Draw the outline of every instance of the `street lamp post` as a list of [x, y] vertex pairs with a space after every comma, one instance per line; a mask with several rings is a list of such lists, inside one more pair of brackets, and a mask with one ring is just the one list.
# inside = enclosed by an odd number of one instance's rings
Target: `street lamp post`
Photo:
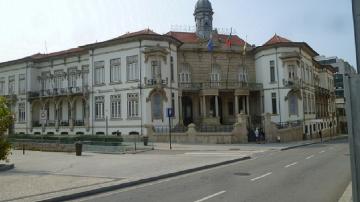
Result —
[[349, 138], [350, 148], [350, 154], [352, 177], [352, 189], [353, 201], [356, 202], [360, 201], [360, 137], [360, 124], [358, 124], [360, 121], [360, 96], [358, 90], [360, 87], [360, 74], [359, 76], [360, 68], [360, 18], [360, 0], [352, 0], [352, 4], [354, 25], [354, 32], [356, 49], [357, 71], [358, 74], [345, 77], [345, 82], [346, 111], [348, 123]]

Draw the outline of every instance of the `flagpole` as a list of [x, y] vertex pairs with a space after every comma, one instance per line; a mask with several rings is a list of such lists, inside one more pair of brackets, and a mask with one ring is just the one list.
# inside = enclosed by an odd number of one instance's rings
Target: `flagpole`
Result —
[[231, 31], [228, 39], [230, 41], [226, 41], [226, 45], [228, 43], [230, 46], [230, 53], [228, 55], [228, 65], [227, 70], [226, 85], [226, 89], [228, 89], [228, 81], [229, 73], [230, 63], [231, 49], [231, 41], [232, 29], [231, 27]]

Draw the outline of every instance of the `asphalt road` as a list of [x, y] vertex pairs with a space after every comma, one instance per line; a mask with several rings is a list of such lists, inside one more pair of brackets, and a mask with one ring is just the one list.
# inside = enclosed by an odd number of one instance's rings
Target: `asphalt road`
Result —
[[98, 195], [87, 198], [80, 199], [80, 201], [130, 201], [134, 202], [147, 201], [157, 202], [161, 201], [170, 202], [200, 202], [204, 201], [209, 202], [231, 201], [238, 202], [255, 202], [259, 201], [275, 202], [288, 201], [292, 202], [299, 201], [303, 202], [308, 201], [325, 202], [338, 201], [351, 179], [349, 153], [348, 143], [344, 140], [323, 144], [318, 144], [286, 151], [273, 151], [256, 157], [250, 160], [198, 172], [130, 188]]

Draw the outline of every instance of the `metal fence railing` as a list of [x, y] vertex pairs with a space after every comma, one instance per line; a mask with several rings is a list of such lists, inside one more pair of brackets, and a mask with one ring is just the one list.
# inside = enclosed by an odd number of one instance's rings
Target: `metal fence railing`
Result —
[[276, 123], [277, 128], [280, 129], [284, 129], [292, 127], [297, 127], [301, 126], [303, 122], [301, 121], [292, 121], [290, 122], [282, 122]]
[[234, 128], [234, 126], [232, 125], [199, 125], [201, 126], [197, 126], [196, 129], [199, 132], [232, 132]]
[[[169, 127], [170, 126], [154, 126], [155, 132], [155, 133], [160, 134], [168, 134], [170, 132]], [[171, 128], [171, 132], [174, 133], [183, 133], [187, 132], [188, 128], [185, 126], [175, 126]]]

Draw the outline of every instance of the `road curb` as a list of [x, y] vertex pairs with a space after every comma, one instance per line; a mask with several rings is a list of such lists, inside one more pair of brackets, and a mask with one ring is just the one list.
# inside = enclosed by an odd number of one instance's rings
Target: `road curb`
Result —
[[282, 151], [284, 151], [297, 148], [300, 147], [308, 146], [311, 145], [320, 143], [322, 142], [310, 142], [312, 143], [308, 143], [292, 146], [291, 146], [280, 149]]
[[[321, 141], [316, 141], [308, 143], [307, 143], [291, 146], [280, 149], [282, 151], [284, 151], [297, 148], [300, 147], [308, 146], [310, 145], [322, 143]], [[345, 139], [349, 137], [347, 136], [335, 136], [337, 137], [332, 137], [330, 140], [330, 138], [323, 141], [324, 142], [328, 142], [332, 140]]]
[[159, 180], [178, 176], [195, 172], [220, 166], [221, 166], [234, 163], [241, 161], [247, 160], [252, 158], [249, 156], [239, 158], [235, 159], [207, 165], [175, 172], [161, 175], [153, 177], [142, 179], [124, 183], [119, 184], [106, 187], [103, 187], [91, 190], [81, 192], [62, 196], [47, 199], [43, 200], [39, 200], [42, 202], [54, 202], [72, 200], [84, 197], [103, 193], [116, 190], [130, 187]]

